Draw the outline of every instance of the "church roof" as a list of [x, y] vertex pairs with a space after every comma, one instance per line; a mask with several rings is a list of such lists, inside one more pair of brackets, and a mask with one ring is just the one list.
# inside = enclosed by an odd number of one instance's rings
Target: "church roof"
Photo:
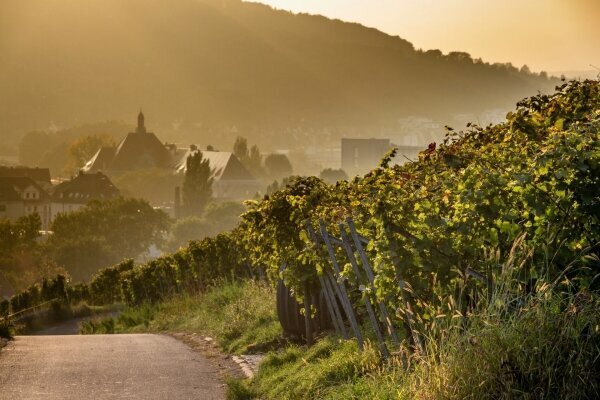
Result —
[[138, 116], [138, 124], [136, 130], [127, 134], [127, 136], [115, 147], [102, 147], [96, 153], [85, 165], [82, 170], [87, 172], [104, 171], [110, 171], [117, 172], [151, 168], [169, 168], [172, 159], [169, 151], [158, 139], [152, 132], [147, 132], [146, 128], [144, 124], [145, 118], [141, 111]]
[[120, 196], [120, 191], [115, 187], [107, 176], [100, 172], [92, 173], [85, 173], [81, 172], [78, 176], [68, 181], [63, 182], [56, 186], [54, 190], [53, 197], [56, 201], [68, 203], [86, 203], [92, 200], [103, 200], [115, 198]]
[[153, 133], [131, 132], [118, 145], [115, 150], [109, 169], [116, 171], [124, 171], [149, 168], [167, 168], [171, 161], [171, 156], [169, 152]]

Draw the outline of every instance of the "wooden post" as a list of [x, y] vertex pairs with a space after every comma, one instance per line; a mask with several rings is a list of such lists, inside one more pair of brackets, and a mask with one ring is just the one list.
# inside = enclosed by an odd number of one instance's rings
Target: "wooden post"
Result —
[[[364, 341], [361, 333], [348, 295], [343, 281], [341, 282], [334, 280], [339, 288], [339, 296], [349, 321], [356, 337], [358, 346], [361, 351], [363, 350], [363, 343]], [[334, 249], [329, 239], [329, 235], [326, 229], [324, 221], [320, 219], [320, 229], [322, 237], [326, 244], [333, 268], [337, 277], [341, 279], [341, 272], [335, 256]]]
[[[367, 312], [369, 315], [371, 324], [374, 330], [382, 354], [384, 358], [389, 358], [389, 352], [386, 345], [377, 319], [372, 306], [368, 293], [362, 293], [363, 298], [366, 306]], [[361, 276], [357, 261], [352, 250], [349, 239], [342, 224], [340, 224], [341, 239], [349, 260], [357, 277], [359, 283]]]
[[405, 284], [402, 273], [397, 249], [397, 245], [393, 238], [389, 223], [384, 222], [384, 230], [390, 246], [390, 255], [396, 270], [396, 274], [398, 279], [401, 296], [406, 308], [406, 321], [410, 334], [417, 349], [421, 352], [424, 350], [418, 334], [414, 328], [414, 316], [411, 304], [406, 297], [405, 290]]
[[[374, 278], [374, 273], [372, 269], [368, 258], [362, 246], [361, 240], [355, 227], [353, 220], [349, 216], [346, 220], [347, 223], [356, 248], [361, 258], [362, 264], [372, 289], [375, 291]], [[383, 301], [378, 301], [380, 312], [392, 341], [395, 347], [399, 347], [399, 339], [395, 328], [390, 317], [385, 304]], [[339, 228], [343, 230], [342, 224]]]
[[[335, 294], [330, 286], [326, 277], [319, 275], [318, 278], [323, 292], [325, 296], [326, 302], [330, 316], [337, 334], [341, 335], [344, 339], [348, 339], [348, 335], [336, 299]], [[310, 238], [316, 246], [319, 246], [319, 241], [310, 221], [310, 219], [305, 220], [307, 232]]]
[[333, 304], [337, 301], [334, 296], [332, 298], [329, 287], [326, 280], [321, 276], [319, 278], [320, 284], [325, 297], [328, 310], [330, 316], [335, 330], [337, 334], [341, 336], [345, 339], [348, 339], [347, 333], [343, 324], [343, 320], [337, 314]]

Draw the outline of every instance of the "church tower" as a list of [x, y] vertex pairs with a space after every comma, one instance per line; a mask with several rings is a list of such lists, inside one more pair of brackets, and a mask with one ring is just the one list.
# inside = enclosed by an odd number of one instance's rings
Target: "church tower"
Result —
[[144, 115], [140, 109], [140, 113], [138, 115], [138, 121], [136, 133], [146, 133], [145, 123], [145, 119]]

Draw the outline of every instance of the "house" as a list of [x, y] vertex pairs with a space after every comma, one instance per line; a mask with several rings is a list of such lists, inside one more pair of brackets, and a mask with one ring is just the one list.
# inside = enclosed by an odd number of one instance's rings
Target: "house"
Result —
[[[54, 186], [41, 183], [28, 176], [0, 176], [0, 219], [7, 219], [13, 221], [21, 217], [35, 213], [39, 214], [42, 225], [42, 230], [47, 231], [58, 214], [76, 211], [84, 207], [90, 200], [103, 200], [115, 198], [121, 195], [119, 190], [112, 184], [107, 176], [101, 173], [86, 174], [81, 172], [77, 177]], [[11, 175], [9, 172], [3, 175]]]
[[79, 210], [86, 206], [91, 200], [108, 200], [120, 197], [120, 192], [113, 184], [107, 176], [100, 172], [92, 173], [86, 173], [80, 172], [77, 176], [54, 187], [53, 193], [51, 197], [51, 220], [53, 221], [59, 213], [67, 213]]
[[[213, 182], [213, 196], [220, 199], [245, 199], [252, 198], [262, 187], [261, 183], [253, 177], [235, 155], [231, 152], [211, 151], [201, 150], [202, 157], [208, 160], [212, 174]], [[186, 163], [189, 156], [201, 151], [192, 145], [186, 152], [179, 155], [179, 159], [174, 166], [175, 173], [182, 174], [186, 173]]]
[[197, 146], [179, 147], [174, 144], [162, 144], [155, 134], [146, 130], [144, 113], [140, 112], [138, 116], [138, 124], [135, 132], [130, 133], [115, 147], [101, 147], [96, 153], [81, 169], [85, 172], [97, 172], [101, 171], [111, 176], [117, 176], [131, 171], [157, 168], [170, 171], [174, 174], [184, 174], [187, 158], [198, 151], [202, 151], [203, 157], [209, 160], [209, 165], [213, 173], [213, 194], [216, 198], [236, 200], [250, 198], [262, 188], [261, 184], [231, 152], [225, 152], [199, 150]]
[[52, 221], [50, 206], [50, 196], [46, 190], [38, 183], [30, 177], [0, 177], [0, 219], [7, 219], [13, 221], [21, 217], [34, 213], [39, 213], [43, 230], [48, 230]]

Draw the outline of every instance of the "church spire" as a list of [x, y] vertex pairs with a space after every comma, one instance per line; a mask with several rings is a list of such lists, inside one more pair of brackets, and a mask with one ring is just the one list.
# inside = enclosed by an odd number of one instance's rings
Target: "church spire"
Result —
[[138, 115], [138, 119], [137, 132], [140, 133], [146, 133], [145, 122], [144, 123], [145, 119], [143, 112], [140, 108], [140, 112]]

